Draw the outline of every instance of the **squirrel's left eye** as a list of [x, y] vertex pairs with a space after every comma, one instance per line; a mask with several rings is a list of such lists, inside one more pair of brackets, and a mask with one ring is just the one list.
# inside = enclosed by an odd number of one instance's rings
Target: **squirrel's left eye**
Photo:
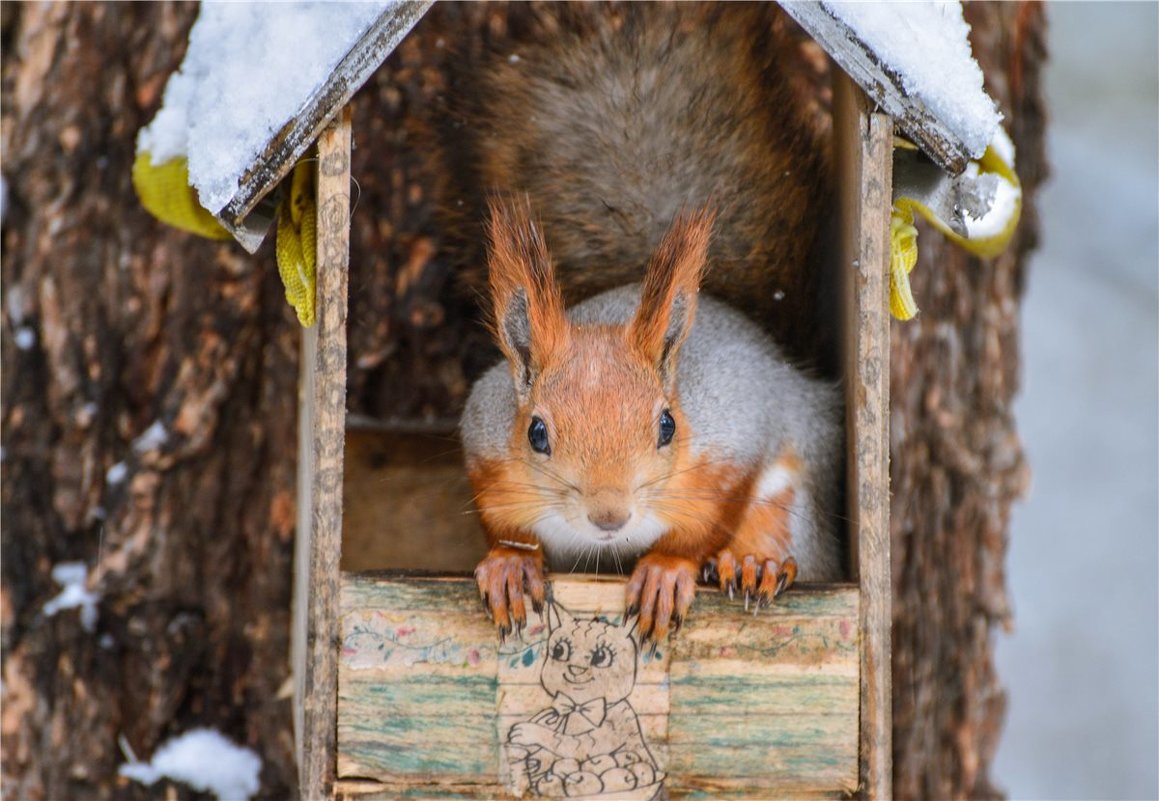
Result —
[[532, 417], [531, 423], [528, 430], [528, 436], [529, 442], [535, 451], [549, 456], [551, 452], [546, 424], [538, 417]]
[[676, 425], [674, 419], [666, 408], [661, 414], [659, 422], [659, 432], [658, 447], [663, 447], [671, 443], [675, 433]]

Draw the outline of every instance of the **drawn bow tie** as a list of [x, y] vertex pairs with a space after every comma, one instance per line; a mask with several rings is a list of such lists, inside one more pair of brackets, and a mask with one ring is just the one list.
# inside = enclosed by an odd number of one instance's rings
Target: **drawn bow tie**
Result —
[[552, 707], [557, 716], [553, 728], [557, 733], [572, 734], [581, 734], [592, 730], [602, 724], [606, 716], [606, 700], [602, 697], [592, 699], [582, 704], [576, 702], [564, 693], [561, 692], [554, 697]]

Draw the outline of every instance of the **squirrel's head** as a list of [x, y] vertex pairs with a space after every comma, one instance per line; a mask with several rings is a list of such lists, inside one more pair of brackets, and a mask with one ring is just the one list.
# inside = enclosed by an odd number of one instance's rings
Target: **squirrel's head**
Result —
[[605, 549], [632, 555], [644, 551], [665, 531], [663, 487], [687, 451], [685, 421], [676, 396], [677, 356], [693, 324], [700, 278], [705, 265], [713, 218], [707, 210], [678, 216], [647, 265], [639, 305], [631, 319], [622, 324], [576, 325], [567, 317], [546, 244], [525, 200], [494, 200], [491, 205], [489, 268], [494, 334], [512, 369], [517, 408], [510, 447], [527, 493], [535, 498], [536, 518], [530, 525], [550, 551], [594, 555]]

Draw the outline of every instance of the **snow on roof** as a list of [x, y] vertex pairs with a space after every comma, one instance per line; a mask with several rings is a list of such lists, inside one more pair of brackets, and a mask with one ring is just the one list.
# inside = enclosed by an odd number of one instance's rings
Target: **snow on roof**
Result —
[[982, 71], [973, 57], [968, 37], [970, 29], [964, 19], [961, 2], [828, 2], [822, 3], [854, 30], [885, 64], [898, 74], [907, 93], [922, 102], [937, 117], [958, 133], [973, 157], [980, 157], [995, 134], [1000, 118], [993, 101], [984, 91]]
[[190, 182], [197, 191], [201, 205], [217, 215], [237, 193], [241, 179], [278, 131], [299, 112], [317, 87], [327, 82], [336, 66], [377, 19], [400, 2], [370, 2], [254, 3], [205, 2], [191, 31], [188, 49], [181, 67], [167, 83], [160, 112], [138, 136], [138, 151], [151, 153], [155, 166], [175, 157], [187, 156]]
[[829, 0], [822, 2], [786, 2], [781, 5], [885, 112], [894, 118], [896, 125], [937, 164], [954, 175], [962, 172], [969, 160], [981, 156], [996, 134], [1001, 118], [992, 99], [985, 93], [981, 69], [973, 58], [960, 2], [837, 2]]

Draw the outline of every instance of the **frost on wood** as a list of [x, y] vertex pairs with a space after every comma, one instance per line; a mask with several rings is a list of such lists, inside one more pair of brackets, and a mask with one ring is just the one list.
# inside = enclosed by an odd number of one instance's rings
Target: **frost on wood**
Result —
[[149, 786], [163, 778], [184, 783], [199, 791], [212, 793], [221, 801], [246, 801], [258, 792], [261, 760], [252, 750], [238, 746], [216, 731], [208, 728], [198, 728], [167, 741], [158, 749], [150, 763], [132, 761], [120, 767], [119, 774]]
[[165, 89], [162, 108], [152, 122], [138, 134], [138, 152], [151, 152], [153, 165], [187, 155], [190, 184], [197, 190], [201, 205], [218, 214], [236, 194], [240, 179], [272, 138], [293, 117], [376, 19], [397, 3], [391, 2], [323, 3], [205, 3], [190, 34], [189, 47], [180, 69], [171, 77]]
[[873, 52], [886, 68], [898, 75], [907, 94], [920, 102], [942, 123], [960, 137], [972, 157], [978, 158], [990, 143], [999, 124], [1000, 116], [993, 101], [984, 91], [982, 71], [973, 57], [968, 37], [970, 31], [959, 2], [900, 3], [896, 2], [825, 2], [824, 7], [848, 26]]

